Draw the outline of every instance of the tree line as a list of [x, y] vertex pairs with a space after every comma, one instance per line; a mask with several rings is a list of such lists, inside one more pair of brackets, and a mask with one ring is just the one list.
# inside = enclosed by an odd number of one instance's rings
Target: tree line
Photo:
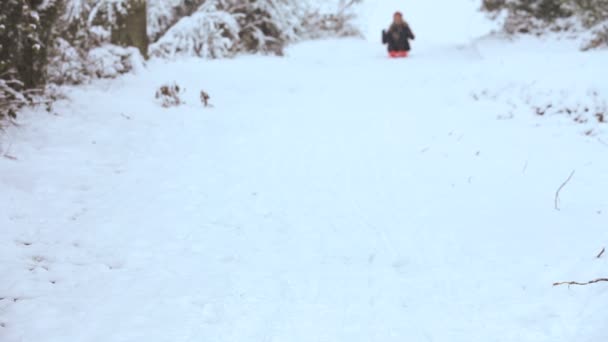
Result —
[[354, 17], [353, 6], [361, 0], [335, 0], [335, 11], [323, 12], [312, 2], [300, 0], [1, 0], [0, 5], [0, 118], [14, 118], [23, 105], [49, 102], [49, 85], [80, 84], [94, 78], [114, 77], [133, 70], [147, 57], [170, 57], [178, 55], [192, 55], [207, 58], [229, 57], [244, 52], [260, 52], [281, 55], [285, 45], [296, 40], [314, 38], [328, 35], [342, 36], [359, 34], [351, 21]]

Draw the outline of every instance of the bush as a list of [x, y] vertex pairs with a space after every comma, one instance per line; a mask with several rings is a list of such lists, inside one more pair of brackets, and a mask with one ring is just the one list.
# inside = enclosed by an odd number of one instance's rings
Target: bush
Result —
[[323, 13], [319, 9], [313, 8], [309, 10], [305, 17], [303, 26], [305, 27], [306, 37], [314, 39], [330, 36], [336, 37], [361, 36], [360, 30], [355, 26], [353, 22], [356, 17], [354, 10], [355, 5], [359, 4], [363, 0], [340, 0], [336, 12]]
[[[150, 54], [159, 57], [170, 57], [178, 55], [198, 56], [208, 58], [230, 57], [240, 52], [258, 52], [282, 55], [284, 47], [287, 43], [303, 39], [331, 36], [342, 36], [359, 35], [359, 31], [352, 24], [354, 17], [353, 6], [362, 0], [340, 0], [337, 10], [333, 13], [321, 13], [317, 8], [308, 5], [306, 1], [286, 0], [207, 0], [197, 8], [188, 7], [179, 11], [192, 13], [182, 18], [162, 35], [159, 40], [150, 46]], [[155, 15], [156, 20], [152, 19], [155, 26], [154, 32], [162, 30], [163, 23], [170, 22], [169, 18]]]
[[604, 25], [596, 28], [592, 33], [593, 38], [588, 41], [583, 47], [583, 51], [585, 51], [598, 48], [602, 46], [608, 46], [608, 23]]
[[287, 42], [296, 40], [302, 31], [302, 7], [299, 2], [291, 0], [250, 0], [246, 1], [232, 0], [207, 0], [194, 13], [181, 19], [172, 27], [155, 43], [151, 45], [150, 50], [151, 55], [163, 57], [179, 55], [190, 55], [211, 58], [228, 57], [240, 52], [265, 52], [281, 54], [283, 47]]
[[160, 103], [162, 107], [166, 108], [178, 106], [184, 103], [181, 97], [184, 91], [176, 82], [172, 84], [166, 84], [161, 86], [156, 92], [155, 97]]
[[8, 118], [12, 119], [16, 118], [16, 115], [19, 108], [29, 103], [28, 99], [22, 91], [23, 85], [20, 81], [12, 80], [6, 80], [0, 79], [0, 119], [4, 119]]
[[114, 78], [132, 71], [141, 69], [144, 63], [143, 58], [137, 48], [131, 47], [126, 48], [109, 44], [103, 46], [91, 49], [88, 53], [86, 64], [86, 71], [89, 76], [100, 78]]
[[148, 37], [151, 42], [156, 42], [166, 33], [168, 29], [175, 25], [180, 18], [190, 15], [202, 4], [202, 0], [191, 1], [175, 0], [148, 0], [147, 23], [148, 21]]
[[172, 57], [176, 55], [181, 55], [196, 56], [208, 58], [216, 58], [228, 56], [236, 52], [236, 42], [240, 29], [239, 25], [233, 15], [215, 6], [206, 3], [197, 12], [180, 20], [157, 42], [150, 46], [150, 55], [160, 57]]
[[506, 12], [506, 18], [504, 24], [504, 30], [509, 33], [532, 33], [541, 34], [545, 31], [575, 30], [581, 26], [592, 33], [592, 38], [584, 45], [583, 49], [595, 48], [608, 45], [606, 24], [608, 24], [608, 0], [482, 0], [482, 9], [495, 15]]

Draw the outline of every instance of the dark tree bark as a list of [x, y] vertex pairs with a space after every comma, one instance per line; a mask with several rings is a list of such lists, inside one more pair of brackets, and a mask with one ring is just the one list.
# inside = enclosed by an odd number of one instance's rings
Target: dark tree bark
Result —
[[112, 30], [111, 40], [113, 44], [124, 46], [132, 46], [138, 48], [143, 56], [147, 58], [148, 47], [147, 22], [147, 9], [146, 0], [130, 0], [129, 3], [126, 14], [118, 14], [115, 27]]

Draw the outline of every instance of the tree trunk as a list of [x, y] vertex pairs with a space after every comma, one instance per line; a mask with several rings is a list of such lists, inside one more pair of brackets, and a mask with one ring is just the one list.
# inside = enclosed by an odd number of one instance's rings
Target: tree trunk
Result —
[[147, 11], [146, 0], [129, 0], [126, 14], [117, 14], [116, 23], [115, 27], [112, 30], [111, 40], [113, 44], [124, 46], [133, 46], [139, 49], [142, 55], [147, 58], [148, 47], [147, 24]]

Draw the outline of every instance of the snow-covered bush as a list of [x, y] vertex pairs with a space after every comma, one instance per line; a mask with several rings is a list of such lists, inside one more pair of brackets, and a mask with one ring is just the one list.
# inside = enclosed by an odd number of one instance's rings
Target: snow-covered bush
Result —
[[595, 87], [578, 87], [574, 89], [565, 86], [549, 88], [540, 87], [536, 84], [528, 85], [511, 85], [493, 89], [484, 89], [470, 94], [475, 101], [485, 101], [502, 103], [502, 108], [508, 108], [507, 111], [498, 115], [498, 119], [512, 119], [516, 113], [520, 113], [542, 117], [565, 118], [579, 124], [584, 135], [594, 135], [600, 132], [607, 132], [608, 114], [608, 94]]
[[172, 27], [155, 43], [150, 48], [151, 54], [157, 56], [192, 55], [210, 58], [225, 57], [242, 51], [255, 52], [270, 52], [280, 54], [285, 43], [296, 39], [302, 30], [301, 19], [303, 15], [301, 3], [291, 0], [251, 0], [247, 1], [229, 0], [207, 0], [192, 14], [181, 19]]
[[581, 18], [584, 24], [588, 27], [593, 27], [599, 24], [608, 22], [608, 0], [572, 0], [576, 11]]
[[86, 24], [90, 26], [95, 25], [110, 25], [114, 23], [117, 14], [124, 14], [127, 9], [129, 0], [65, 0], [64, 13], [63, 20], [68, 23], [73, 23]]
[[[285, 0], [206, 0], [198, 7], [173, 7], [171, 16], [163, 16], [159, 14], [149, 15], [153, 29], [152, 36], [162, 31], [167, 24], [175, 17], [175, 13], [189, 13], [166, 31], [150, 48], [150, 54], [154, 56], [167, 57], [178, 55], [191, 55], [209, 58], [228, 57], [240, 52], [261, 52], [281, 55], [284, 46], [288, 43], [302, 39], [317, 38], [327, 36], [339, 36], [356, 35], [360, 33], [352, 23], [355, 16], [353, 6], [362, 0], [340, 0], [335, 11], [329, 12], [322, 12], [307, 1]], [[155, 13], [161, 6], [155, 4]], [[171, 6], [165, 4], [165, 10]]]
[[582, 48], [584, 51], [597, 48], [603, 46], [608, 46], [608, 21], [601, 25], [597, 25], [592, 31], [592, 38], [588, 39], [586, 43]]
[[567, 1], [543, 0], [483, 0], [482, 7], [484, 10], [496, 15], [506, 12], [504, 28], [508, 33], [538, 33], [546, 29], [551, 28], [554, 30], [562, 25], [565, 19], [573, 16], [573, 10]]
[[78, 49], [62, 38], [58, 38], [55, 43], [54, 54], [51, 56], [47, 70], [49, 82], [60, 85], [65, 84], [81, 84], [95, 78], [113, 78], [132, 71], [136, 71], [141, 69], [145, 63], [137, 48], [127, 47], [127, 48], [105, 43], [98, 46], [91, 46], [88, 50]]
[[110, 44], [91, 49], [88, 53], [86, 61], [86, 71], [88, 75], [100, 78], [114, 78], [122, 74], [141, 69], [144, 62], [138, 49], [133, 47], [126, 48]]
[[196, 10], [205, 0], [148, 0], [147, 22], [148, 36], [151, 42], [155, 42], [167, 32], [167, 30], [177, 23], [182, 18], [193, 14]]
[[48, 79], [51, 83], [58, 84], [80, 84], [87, 80], [87, 76], [83, 72], [85, 60], [79, 51], [63, 38], [58, 38], [55, 42], [55, 46], [53, 47], [54, 55], [51, 56], [48, 67]]
[[582, 49], [594, 48], [608, 45], [607, 33], [608, 17], [608, 0], [482, 0], [482, 9], [497, 17], [504, 13], [504, 30], [509, 33], [531, 33], [540, 35], [547, 31], [571, 31], [582, 35], [586, 32], [592, 32]]
[[23, 85], [20, 81], [12, 80], [6, 80], [0, 79], [0, 119], [12, 118], [12, 119], [16, 118], [17, 112], [21, 107], [28, 104], [29, 100], [21, 90]]
[[229, 56], [237, 49], [235, 47], [240, 28], [238, 23], [232, 14], [223, 10], [218, 6], [217, 1], [204, 3], [197, 12], [190, 16], [183, 18], [176, 24], [158, 41], [150, 46], [150, 54], [154, 56], [163, 57], [171, 57], [177, 55], [181, 55], [198, 56], [208, 58], [215, 58]]
[[362, 35], [359, 28], [354, 25], [356, 14], [354, 9], [356, 5], [362, 2], [362, 0], [340, 0], [335, 11], [324, 12], [320, 8], [316, 8], [311, 6], [305, 15], [303, 25], [305, 29], [305, 37], [313, 39], [331, 36], [335, 37], [358, 36]]
[[176, 83], [171, 84], [167, 84], [163, 85], [156, 91], [155, 98], [158, 100], [162, 107], [167, 108], [171, 107], [178, 106], [184, 103], [181, 98], [181, 94], [185, 91]]
[[61, 20], [55, 28], [57, 37], [54, 42], [47, 70], [49, 81], [58, 84], [79, 84], [95, 78], [109, 78], [118, 76], [139, 67], [143, 64], [141, 55], [136, 49], [125, 48], [109, 44], [112, 40], [112, 31], [119, 16], [125, 14], [128, 8], [130, 0], [103, 0], [99, 1], [87, 0], [67, 0]]
[[232, 0], [231, 5], [231, 12], [234, 13], [241, 27], [239, 34], [240, 41], [239, 42], [240, 50], [247, 51], [254, 51], [271, 52], [277, 54], [282, 54], [282, 50], [285, 44], [292, 41], [296, 41], [300, 37], [304, 30], [302, 19], [305, 15], [305, 9], [302, 1], [284, 0], [251, 0], [247, 3]]

